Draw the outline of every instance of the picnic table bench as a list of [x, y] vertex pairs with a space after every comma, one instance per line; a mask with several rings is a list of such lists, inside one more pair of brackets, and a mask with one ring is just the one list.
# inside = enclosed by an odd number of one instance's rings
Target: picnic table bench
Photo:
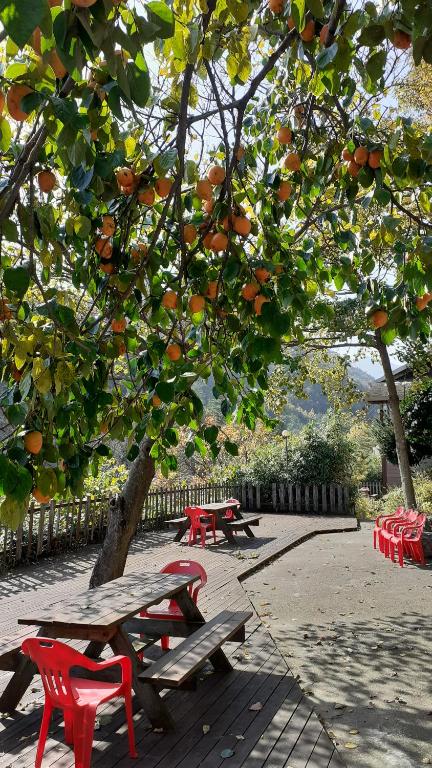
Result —
[[[0, 645], [0, 668], [14, 673], [0, 699], [0, 711], [13, 711], [30, 685], [37, 668], [21, 651], [21, 643], [25, 636], [35, 635], [44, 637], [88, 641], [85, 654], [92, 658], [98, 658], [107, 644], [115, 654], [126, 655], [131, 659], [133, 675], [132, 684], [137, 700], [146, 713], [153, 727], [166, 729], [174, 727], [174, 722], [159, 692], [160, 684], [149, 684], [152, 668], [156, 676], [162, 664], [154, 661], [148, 671], [139, 660], [130, 635], [134, 633], [144, 636], [146, 646], [168, 632], [172, 636], [187, 639], [162, 659], [173, 667], [172, 687], [178, 687], [194, 674], [202, 662], [208, 659], [218, 671], [228, 671], [231, 667], [221, 647], [224, 642], [233, 639], [240, 641], [244, 634], [244, 624], [251, 614], [230, 614], [226, 612], [208, 625], [189, 593], [188, 588], [199, 576], [158, 573], [134, 573], [109, 582], [99, 587], [77, 594], [68, 601], [63, 600], [53, 605], [36, 609], [34, 613], [17, 620], [26, 627], [13, 638], [3, 638]], [[176, 622], [138, 617], [142, 611], [167, 599], [175, 599], [185, 619]], [[186, 656], [192, 652], [190, 664], [186, 670]], [[142, 671], [147, 672], [147, 677], [141, 678]], [[174, 665], [179, 665], [175, 676]]]
[[[234, 532], [243, 530], [249, 538], [255, 538], [250, 526], [258, 526], [261, 516], [259, 515], [244, 517], [240, 511], [239, 506], [235, 505], [231, 500], [198, 505], [200, 509], [216, 517], [216, 529], [222, 531], [229, 543], [235, 544]], [[180, 542], [190, 526], [190, 520], [186, 515], [165, 521], [168, 526], [178, 529], [174, 541]], [[228, 520], [223, 517], [228, 509], [232, 510], [234, 514], [234, 520]]]

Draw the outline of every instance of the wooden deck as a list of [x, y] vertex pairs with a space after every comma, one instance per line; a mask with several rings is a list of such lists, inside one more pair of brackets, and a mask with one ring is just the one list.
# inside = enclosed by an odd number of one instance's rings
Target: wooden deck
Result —
[[[343, 768], [343, 763], [313, 710], [310, 701], [297, 684], [269, 633], [255, 614], [246, 626], [245, 643], [225, 646], [234, 667], [232, 674], [224, 675], [205, 670], [196, 691], [169, 691], [165, 699], [177, 725], [175, 732], [164, 734], [153, 731], [141, 709], [135, 713], [136, 733], [140, 763], [147, 768], [215, 768], [227, 762], [228, 768]], [[201, 611], [209, 618], [223, 609], [248, 611], [251, 607], [240, 581], [278, 555], [315, 534], [354, 529], [358, 526], [353, 518], [328, 518], [305, 516], [265, 515], [255, 539], [239, 538], [240, 547], [228, 546], [224, 543], [202, 549], [172, 543], [173, 534], [151, 534], [134, 542], [128, 564], [127, 571], [159, 569], [166, 562], [186, 556], [199, 560], [208, 572], [208, 584], [200, 600]], [[87, 550], [16, 571], [0, 582], [0, 636], [12, 634], [17, 628], [16, 618], [39, 605], [46, 605], [86, 586], [96, 552]], [[0, 718], [0, 768], [29, 768], [33, 765], [43, 696], [39, 679], [35, 678], [34, 683], [23, 704], [13, 716]], [[92, 765], [101, 768], [124, 768], [133, 764], [128, 755], [123, 709], [109, 704], [100, 710], [100, 728], [96, 731]], [[57, 768], [70, 768], [74, 765], [73, 754], [63, 741], [63, 731], [58, 717], [53, 723], [42, 766]], [[0, 673], [0, 687], [4, 685], [7, 673]]]

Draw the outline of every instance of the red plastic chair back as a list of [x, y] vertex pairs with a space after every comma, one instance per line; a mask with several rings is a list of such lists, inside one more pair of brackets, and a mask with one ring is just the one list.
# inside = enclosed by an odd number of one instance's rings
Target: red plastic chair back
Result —
[[[161, 571], [161, 573], [192, 575], [196, 575], [200, 577], [199, 581], [189, 585], [188, 590], [191, 597], [196, 605], [200, 589], [207, 583], [207, 574], [203, 566], [198, 562], [190, 560], [180, 560], [178, 561], [174, 561], [166, 565]], [[169, 604], [176, 608], [177, 605], [173, 599]]]
[[205, 510], [198, 507], [185, 507], [185, 515], [189, 518], [191, 522], [191, 526], [195, 528], [200, 528], [201, 524], [201, 517], [205, 515]]
[[407, 529], [402, 528], [402, 532], [405, 539], [415, 540], [419, 540], [423, 531], [424, 526], [426, 521], [426, 514], [422, 513], [418, 514], [415, 520], [412, 525]]
[[44, 688], [55, 707], [61, 708], [74, 706], [76, 702], [70, 682], [70, 669], [77, 666], [88, 669], [88, 658], [72, 648], [57, 640], [42, 638], [28, 638], [23, 642], [22, 647], [23, 652], [30, 657], [39, 669]]

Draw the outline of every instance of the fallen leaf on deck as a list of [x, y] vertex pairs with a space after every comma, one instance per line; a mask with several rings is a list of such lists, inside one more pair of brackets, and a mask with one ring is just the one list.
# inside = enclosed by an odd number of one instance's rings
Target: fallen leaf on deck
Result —
[[335, 709], [343, 709], [347, 706], [346, 705], [342, 704], [335, 704]]
[[220, 756], [223, 758], [229, 758], [233, 756], [235, 754], [233, 750], [231, 749], [226, 749], [221, 751]]
[[263, 709], [263, 705], [261, 702], [257, 702], [253, 704], [249, 707], [250, 712], [251, 711], [259, 711]]
[[203, 724], [202, 729], [203, 733], [205, 734], [209, 733], [210, 729], [210, 725], [206, 724]]
[[164, 729], [162, 728], [153, 728], [153, 732], [156, 733], [163, 733], [164, 731]]
[[348, 749], [354, 749], [358, 748], [358, 744], [357, 744], [353, 742], [346, 742], [345, 744], [344, 742], [344, 747]]
[[349, 730], [349, 732], [350, 735], [354, 735], [359, 734], [359, 731], [357, 729], [353, 729]]
[[236, 739], [239, 740], [245, 740], [245, 737], [241, 734], [237, 735], [236, 734]]

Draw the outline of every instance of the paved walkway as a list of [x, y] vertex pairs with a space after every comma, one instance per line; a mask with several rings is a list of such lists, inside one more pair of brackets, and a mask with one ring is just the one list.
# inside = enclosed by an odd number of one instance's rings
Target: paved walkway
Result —
[[[196, 692], [169, 692], [166, 697], [177, 724], [175, 732], [168, 734], [153, 733], [142, 711], [135, 713], [136, 731], [140, 759], [147, 768], [215, 768], [228, 760], [229, 768], [289, 768], [344, 768], [334, 746], [261, 621], [255, 616], [248, 624], [245, 644], [229, 644], [234, 671], [226, 676], [204, 673]], [[202, 562], [208, 572], [208, 585], [199, 603], [203, 613], [209, 618], [224, 608], [242, 610], [250, 607], [250, 603], [239, 581], [287, 550], [316, 534], [356, 529], [356, 521], [351, 518], [324, 518], [316, 516], [287, 516], [265, 515], [253, 541], [240, 536], [238, 548], [223, 543], [203, 549], [199, 547], [190, 548], [172, 542], [173, 533], [152, 533], [134, 542], [127, 564], [127, 571], [160, 569], [163, 564], [184, 554]], [[16, 629], [16, 618], [31, 608], [57, 601], [85, 588], [98, 550], [93, 547], [74, 554], [42, 561], [36, 565], [19, 569], [0, 581], [0, 636], [8, 635]], [[29, 768], [33, 765], [42, 697], [39, 678], [35, 682], [17, 714], [0, 719], [0, 768]], [[108, 704], [103, 710], [95, 740], [92, 766], [103, 768], [125, 768], [131, 764], [127, 755], [123, 711]], [[70, 768], [73, 764], [72, 752], [65, 745], [59, 719], [54, 722], [47, 746], [44, 765], [59, 768]]]
[[249, 596], [294, 673], [299, 676], [301, 687], [307, 692], [316, 710], [334, 736], [340, 754], [350, 768], [419, 768], [432, 763], [432, 628], [430, 619], [432, 602], [432, 563], [424, 568], [408, 564], [402, 569], [386, 560], [372, 549], [372, 524], [363, 522], [361, 531], [314, 539], [282, 557], [243, 584]]

